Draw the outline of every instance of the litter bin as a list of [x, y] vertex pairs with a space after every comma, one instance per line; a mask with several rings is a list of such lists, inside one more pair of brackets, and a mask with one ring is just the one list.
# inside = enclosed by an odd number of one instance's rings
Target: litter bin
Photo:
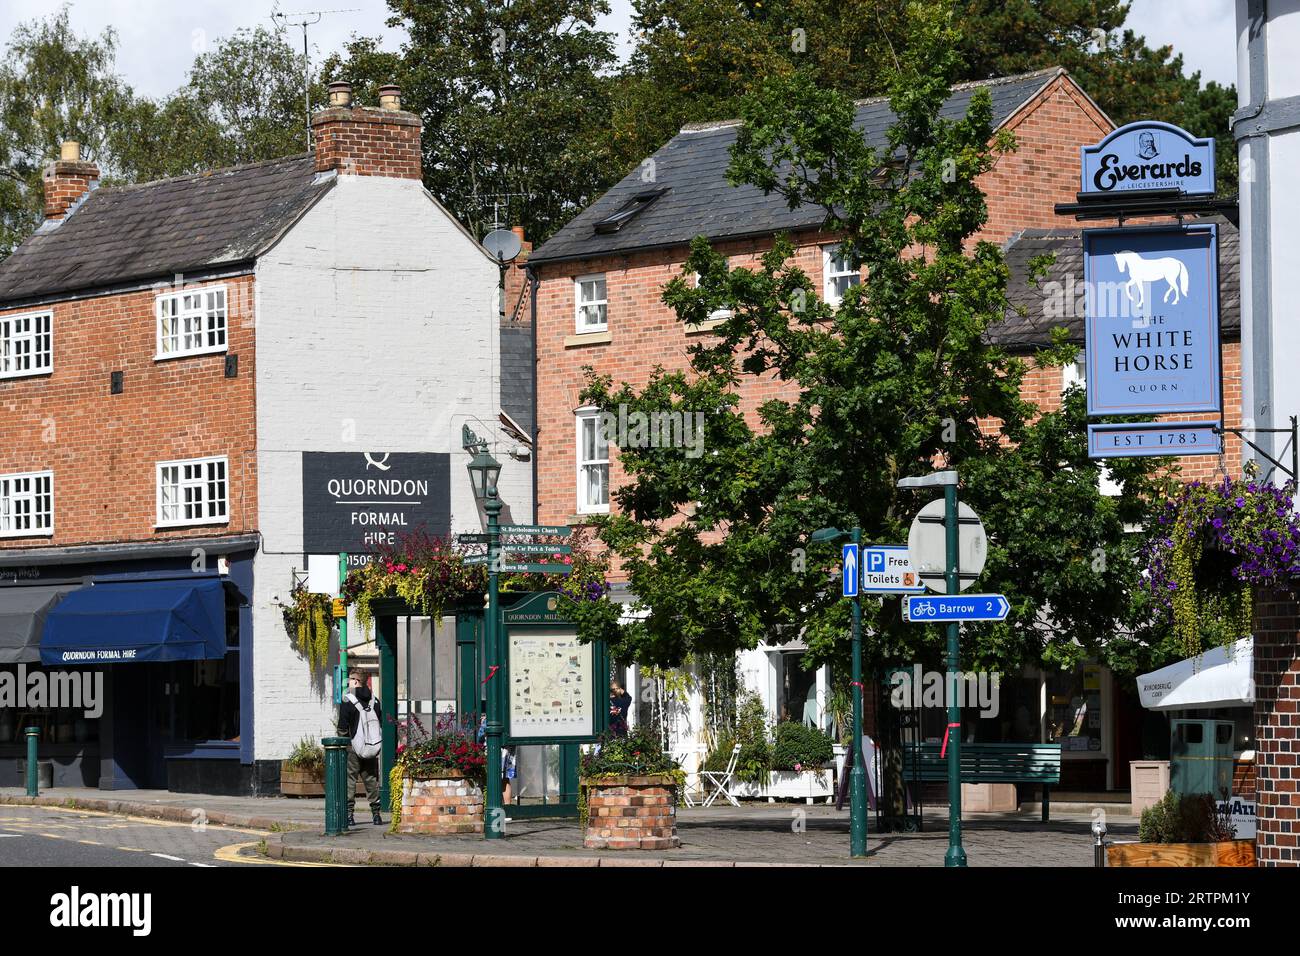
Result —
[[[37, 765], [39, 790], [44, 791], [53, 788], [53, 763], [49, 760], [38, 760]], [[26, 775], [27, 763], [26, 758], [18, 758], [17, 763], [17, 786], [26, 787], [27, 783]]]

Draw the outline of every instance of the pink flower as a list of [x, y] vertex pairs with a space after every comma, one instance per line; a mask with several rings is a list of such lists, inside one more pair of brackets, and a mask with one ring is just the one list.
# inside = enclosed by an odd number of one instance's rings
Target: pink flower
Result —
[[408, 567], [405, 563], [396, 565], [396, 570], [399, 572], [406, 572], [408, 569]]
[[797, 772], [801, 772], [803, 768], [801, 764], [797, 762], [794, 766], [794, 770]]

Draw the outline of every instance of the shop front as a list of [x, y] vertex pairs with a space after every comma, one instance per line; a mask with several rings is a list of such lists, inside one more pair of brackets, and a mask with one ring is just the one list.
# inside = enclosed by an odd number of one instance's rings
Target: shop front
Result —
[[183, 792], [254, 793], [251, 736], [252, 619], [248, 599], [252, 589], [256, 537], [233, 536], [163, 544], [12, 552], [0, 556], [0, 778], [8, 787], [20, 784], [19, 769], [25, 758], [24, 727], [40, 727], [38, 760], [51, 765], [53, 787], [97, 787], [102, 790], [167, 789]]

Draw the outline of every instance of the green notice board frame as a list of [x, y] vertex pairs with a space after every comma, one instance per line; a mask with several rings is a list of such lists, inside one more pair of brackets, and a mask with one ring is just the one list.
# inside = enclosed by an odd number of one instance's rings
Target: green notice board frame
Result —
[[609, 673], [608, 646], [601, 640], [577, 648], [582, 653], [590, 653], [590, 674], [583, 698], [591, 709], [592, 727], [590, 733], [541, 735], [533, 734], [515, 736], [512, 701], [515, 679], [511, 667], [511, 652], [515, 635], [527, 636], [530, 631], [571, 629], [576, 638], [577, 625], [564, 615], [563, 608], [570, 598], [558, 592], [540, 592], [529, 595], [515, 605], [501, 610], [501, 677], [505, 680], [504, 701], [505, 744], [510, 746], [521, 745], [579, 744], [596, 742], [608, 729], [608, 712], [606, 683]]

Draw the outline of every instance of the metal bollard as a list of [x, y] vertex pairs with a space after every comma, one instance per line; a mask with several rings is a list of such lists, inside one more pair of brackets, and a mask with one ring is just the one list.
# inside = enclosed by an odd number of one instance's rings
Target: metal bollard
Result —
[[1106, 865], [1106, 828], [1104, 823], [1100, 820], [1095, 820], [1092, 826], [1092, 830], [1094, 837], [1094, 867], [1103, 869]]
[[325, 835], [330, 836], [341, 835], [347, 831], [347, 751], [352, 743], [347, 737], [328, 737], [321, 740], [325, 751], [325, 802], [326, 825]]
[[39, 796], [39, 768], [37, 760], [37, 748], [40, 731], [39, 727], [28, 727], [24, 729], [27, 743], [26, 778], [26, 796], [34, 798]]

